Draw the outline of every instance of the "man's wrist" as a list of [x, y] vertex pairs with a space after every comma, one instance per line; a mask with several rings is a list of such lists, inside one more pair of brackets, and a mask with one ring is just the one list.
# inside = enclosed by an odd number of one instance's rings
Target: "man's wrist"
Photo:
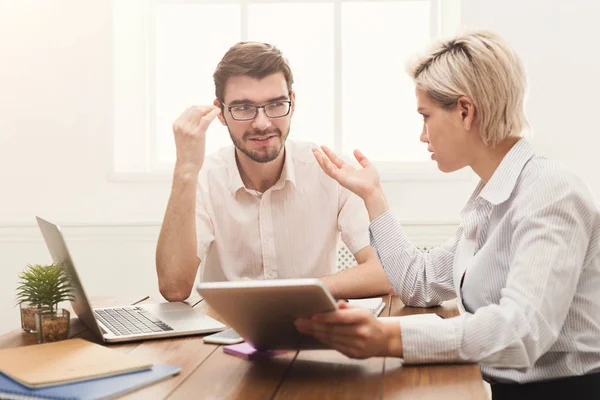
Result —
[[194, 166], [183, 164], [176, 163], [174, 170], [174, 180], [183, 181], [197, 181], [199, 175], [200, 169]]

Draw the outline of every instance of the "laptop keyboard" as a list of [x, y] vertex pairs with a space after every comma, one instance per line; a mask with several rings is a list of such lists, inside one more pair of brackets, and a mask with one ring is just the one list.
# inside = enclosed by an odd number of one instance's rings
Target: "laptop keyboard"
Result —
[[94, 310], [95, 317], [115, 335], [118, 336], [149, 333], [157, 332], [172, 331], [173, 329], [165, 323], [140, 307], [124, 307], [120, 308], [115, 308]]

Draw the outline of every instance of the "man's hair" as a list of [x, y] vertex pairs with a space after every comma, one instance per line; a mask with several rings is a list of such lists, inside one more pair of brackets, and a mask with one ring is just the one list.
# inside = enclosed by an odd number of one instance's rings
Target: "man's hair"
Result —
[[283, 56], [280, 50], [274, 46], [269, 44], [256, 42], [239, 42], [233, 46], [227, 51], [218, 65], [213, 75], [215, 86], [215, 92], [217, 99], [224, 101], [225, 84], [230, 77], [239, 76], [248, 76], [253, 78], [260, 79], [272, 74], [282, 72], [286, 80], [287, 84], [288, 92], [292, 92], [293, 75], [287, 61]]
[[469, 97], [475, 104], [475, 117], [479, 124], [482, 139], [487, 144], [493, 146], [510, 136], [520, 136], [528, 124], [524, 111], [524, 100], [526, 88], [526, 76], [521, 60], [511, 47], [498, 35], [485, 31], [476, 31], [460, 35], [450, 40], [439, 41], [428, 52], [409, 67], [409, 73], [413, 79], [417, 88], [423, 90], [434, 103], [446, 109], [453, 109], [461, 96]]

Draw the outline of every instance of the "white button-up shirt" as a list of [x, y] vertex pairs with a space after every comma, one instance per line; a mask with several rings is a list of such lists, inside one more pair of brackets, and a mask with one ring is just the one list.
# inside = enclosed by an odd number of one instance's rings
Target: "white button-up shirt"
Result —
[[369, 245], [369, 218], [362, 200], [325, 175], [317, 163], [311, 150], [316, 145], [287, 140], [285, 148], [285, 161], [280, 178], [274, 185], [260, 196], [253, 190], [245, 188], [236, 164], [234, 146], [229, 146], [206, 158], [199, 177], [196, 212], [197, 254], [201, 261], [200, 280], [207, 281], [239, 280], [243, 278], [260, 279], [318, 277], [336, 273], [337, 247], [340, 237], [353, 254]]
[[537, 156], [526, 139], [520, 139], [507, 154], [487, 184], [480, 183], [462, 213], [462, 223], [455, 236], [445, 245], [422, 254], [408, 240], [394, 216], [388, 212], [375, 219], [370, 226], [371, 242], [394, 288], [406, 305], [431, 306], [455, 297], [466, 312], [455, 318], [426, 321], [407, 321], [401, 324], [405, 363], [453, 362], [479, 362], [484, 377], [492, 381], [522, 383], [584, 374], [600, 370], [600, 214], [585, 184], [558, 164]]

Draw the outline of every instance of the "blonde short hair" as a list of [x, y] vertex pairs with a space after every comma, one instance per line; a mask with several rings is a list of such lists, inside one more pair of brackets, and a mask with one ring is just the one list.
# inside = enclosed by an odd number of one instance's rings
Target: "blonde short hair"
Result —
[[433, 102], [446, 109], [453, 109], [461, 96], [469, 97], [475, 105], [475, 117], [479, 124], [481, 135], [484, 143], [493, 146], [511, 136], [519, 137], [528, 124], [524, 111], [524, 100], [526, 88], [526, 77], [522, 62], [512, 48], [498, 35], [483, 30], [460, 35], [452, 39], [438, 42], [428, 52], [409, 67], [409, 72], [417, 87], [425, 92]]

